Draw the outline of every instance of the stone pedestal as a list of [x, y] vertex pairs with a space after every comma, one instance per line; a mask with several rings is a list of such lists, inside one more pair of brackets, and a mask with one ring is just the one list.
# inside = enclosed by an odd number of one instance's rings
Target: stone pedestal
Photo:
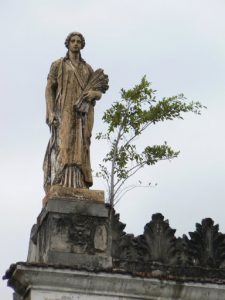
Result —
[[66, 199], [70, 199], [75, 201], [78, 200], [82, 200], [87, 201], [96, 202], [104, 204], [104, 191], [100, 190], [95, 190], [87, 189], [66, 187], [58, 185], [55, 185], [51, 186], [47, 194], [44, 198], [43, 200], [43, 204], [44, 208], [47, 204], [49, 200], [57, 198]]
[[46, 204], [38, 218], [37, 223], [32, 229], [28, 258], [27, 262], [32, 262], [58, 265], [82, 267], [92, 270], [100, 268], [108, 269], [112, 267], [111, 248], [111, 242], [109, 232], [109, 227], [108, 210], [105, 205], [101, 200], [101, 193], [89, 191], [85, 194], [79, 192], [76, 194], [64, 196], [58, 193], [52, 193], [46, 197]]

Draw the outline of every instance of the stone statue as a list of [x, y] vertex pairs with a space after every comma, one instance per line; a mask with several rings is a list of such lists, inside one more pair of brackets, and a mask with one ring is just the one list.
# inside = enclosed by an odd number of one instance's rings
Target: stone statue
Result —
[[94, 108], [96, 101], [100, 99], [102, 94], [108, 89], [108, 76], [103, 73], [103, 70], [99, 69], [94, 72], [90, 65], [85, 62], [81, 56], [80, 50], [84, 48], [85, 42], [83, 35], [77, 32], [71, 32], [65, 40], [65, 45], [68, 50], [66, 56], [52, 63], [48, 77], [46, 91], [46, 102], [47, 110], [46, 121], [50, 128], [51, 133], [51, 137], [47, 147], [43, 165], [44, 175], [44, 188], [47, 193], [52, 185], [58, 185], [73, 188], [89, 188], [93, 184], [91, 167], [90, 162], [90, 142], [94, 118]]

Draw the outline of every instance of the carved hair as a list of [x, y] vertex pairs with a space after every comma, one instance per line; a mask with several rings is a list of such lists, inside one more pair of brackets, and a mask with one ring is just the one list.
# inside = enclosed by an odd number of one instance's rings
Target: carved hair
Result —
[[70, 40], [73, 36], [79, 36], [81, 39], [81, 48], [82, 50], [85, 46], [85, 40], [82, 34], [78, 32], [71, 32], [67, 37], [65, 41], [65, 45], [67, 49], [69, 48], [69, 44]]

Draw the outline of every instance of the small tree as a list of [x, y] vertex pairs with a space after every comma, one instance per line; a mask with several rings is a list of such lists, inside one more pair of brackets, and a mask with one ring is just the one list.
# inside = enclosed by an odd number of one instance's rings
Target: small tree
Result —
[[165, 97], [161, 100], [156, 100], [156, 91], [151, 88], [151, 83], [147, 81], [145, 75], [139, 84], [132, 89], [127, 90], [121, 89], [121, 100], [114, 102], [110, 108], [106, 110], [103, 116], [103, 122], [107, 124], [107, 128], [105, 133], [99, 132], [96, 137], [99, 140], [105, 140], [110, 144], [110, 149], [103, 160], [103, 164], [100, 164], [100, 170], [96, 175], [103, 178], [106, 181], [108, 190], [108, 201], [112, 207], [118, 202], [125, 193], [135, 186], [125, 186], [127, 181], [143, 167], [153, 165], [162, 160], [169, 160], [178, 156], [179, 151], [174, 151], [166, 142], [161, 145], [147, 145], [141, 152], [137, 150], [135, 143], [136, 138], [140, 136], [149, 126], [166, 120], [183, 119], [182, 114], [188, 112], [192, 112], [196, 114], [200, 114], [203, 107], [199, 102], [191, 102], [187, 103], [183, 94], [171, 97]]

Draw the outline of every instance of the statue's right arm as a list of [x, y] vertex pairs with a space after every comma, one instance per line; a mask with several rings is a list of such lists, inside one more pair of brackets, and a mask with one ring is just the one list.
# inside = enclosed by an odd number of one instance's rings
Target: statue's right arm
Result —
[[46, 104], [46, 122], [50, 127], [53, 122], [55, 118], [55, 103], [57, 87], [57, 79], [58, 67], [56, 62], [53, 62], [51, 66], [50, 71], [48, 75], [47, 84], [45, 92]]

